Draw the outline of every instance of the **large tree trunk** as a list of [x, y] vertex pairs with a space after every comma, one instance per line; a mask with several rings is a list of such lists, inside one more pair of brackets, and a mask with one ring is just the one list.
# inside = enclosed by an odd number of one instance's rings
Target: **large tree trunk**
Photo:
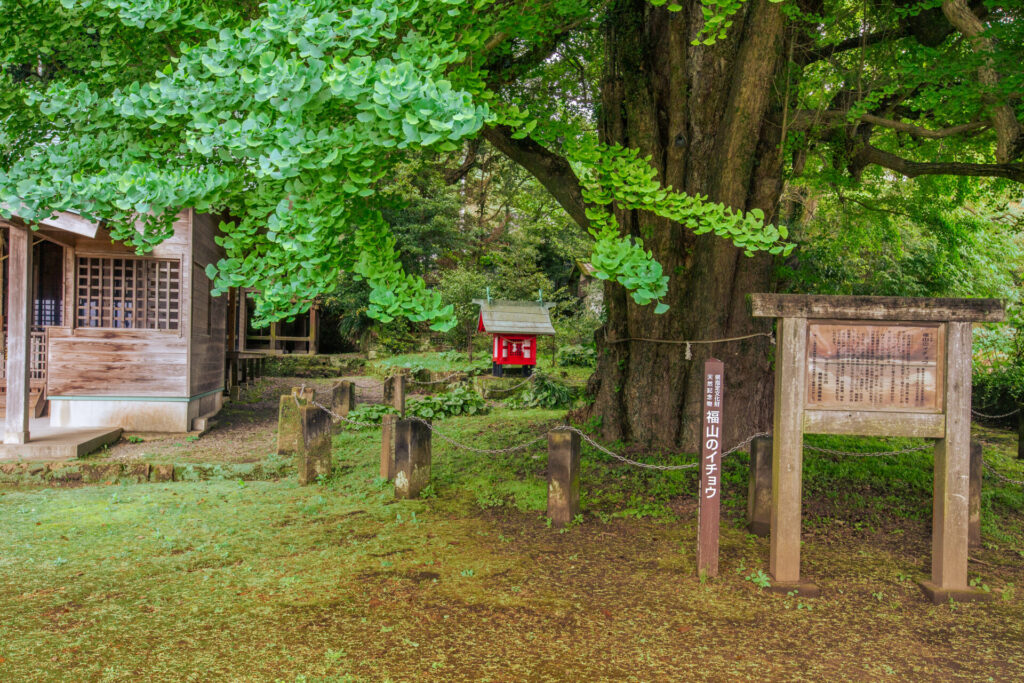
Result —
[[[607, 21], [606, 73], [602, 87], [601, 131], [605, 141], [638, 148], [651, 156], [664, 184], [743, 210], [761, 208], [770, 219], [775, 218], [782, 186], [780, 139], [781, 135], [785, 30], [780, 5], [764, 0], [749, 0], [735, 17], [727, 38], [712, 46], [690, 45], [702, 21], [699, 1], [690, 0], [679, 13], [653, 7], [647, 0], [618, 0]], [[725, 361], [725, 448], [770, 425], [772, 406], [772, 342], [765, 336], [734, 342], [692, 346], [692, 360], [685, 357], [685, 346], [634, 339], [707, 340], [770, 331], [772, 322], [749, 318], [745, 295], [771, 287], [772, 261], [766, 254], [750, 258], [724, 239], [708, 235], [698, 237], [678, 224], [644, 213], [619, 211], [617, 216], [624, 231], [643, 238], [670, 277], [667, 314], [655, 315], [652, 306], [637, 306], [618, 284], [606, 286], [607, 324], [596, 334], [600, 361], [590, 389], [596, 397], [590, 414], [600, 418], [604, 438], [633, 440], [651, 449], [698, 449], [704, 359], [713, 356]]]

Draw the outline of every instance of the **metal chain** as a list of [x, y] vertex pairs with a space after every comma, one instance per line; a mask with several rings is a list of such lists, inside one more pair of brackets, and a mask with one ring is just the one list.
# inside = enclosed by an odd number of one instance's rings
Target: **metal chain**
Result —
[[452, 373], [445, 377], [437, 380], [429, 381], [417, 381], [408, 376], [408, 381], [410, 384], [423, 385], [430, 385], [444, 383], [448, 382], [451, 379], [457, 377], [462, 373], [456, 372]]
[[[314, 406], [317, 407], [326, 412], [333, 418], [343, 421], [350, 424], [362, 427], [378, 427], [381, 425], [373, 423], [357, 421], [341, 415], [330, 408], [314, 400], [310, 403]], [[297, 397], [296, 400], [297, 405], [299, 404]]]
[[803, 449], [818, 452], [839, 456], [862, 457], [878, 457], [894, 455], [899, 455], [926, 450], [933, 448], [933, 444], [925, 444], [900, 450], [890, 451], [879, 451], [866, 453], [862, 452], [848, 451], [843, 451], [827, 448], [807, 445], [805, 444]]
[[1024, 480], [1016, 480], [1008, 477], [997, 470], [987, 463], [985, 463], [985, 469], [995, 475], [999, 479], [1004, 482], [1013, 484], [1021, 486], [1024, 486]]
[[991, 415], [979, 412], [973, 409], [971, 411], [974, 416], [990, 419], [999, 419], [1011, 416], [1018, 413], [1021, 409], [1018, 407], [1012, 411], [999, 415]]
[[501, 388], [488, 388], [489, 392], [497, 391], [498, 392], [511, 392], [535, 380], [536, 375], [532, 375], [526, 379], [522, 382], [511, 387]]
[[442, 439], [459, 448], [473, 452], [485, 454], [504, 454], [522, 450], [547, 438], [547, 433], [525, 443], [510, 447], [501, 449], [484, 449], [471, 446], [458, 441], [438, 430], [429, 421], [417, 416], [411, 416], [407, 418], [425, 425], [430, 431], [438, 436]]
[[[599, 451], [617, 460], [636, 467], [659, 471], [676, 471], [695, 468], [701, 463], [696, 462], [679, 465], [661, 465], [640, 462], [614, 452], [578, 428], [568, 425], [559, 425], [534, 439], [514, 446], [500, 449], [490, 449], [478, 448], [461, 442], [440, 431], [429, 421], [417, 416], [409, 416], [408, 419], [424, 424], [433, 433], [445, 441], [461, 449], [477, 453], [494, 455], [511, 453], [523, 450], [545, 439], [551, 431], [566, 431], [578, 434], [584, 441]], [[804, 444], [804, 449], [839, 456], [862, 457], [877, 457], [899, 455], [926, 450], [933, 447], [930, 443], [894, 451], [878, 451], [869, 453], [838, 450]], [[379, 424], [352, 420], [339, 414], [320, 402], [312, 401], [313, 405], [328, 413], [332, 417], [350, 424], [362, 427], [379, 427]], [[758, 432], [751, 435], [719, 456], [724, 458], [748, 446], [755, 438], [772, 436], [767, 432]], [[1024, 486], [1024, 482], [1009, 478], [986, 464], [986, 468], [1003, 481]], [[300, 405], [297, 397], [293, 395], [296, 404]]]

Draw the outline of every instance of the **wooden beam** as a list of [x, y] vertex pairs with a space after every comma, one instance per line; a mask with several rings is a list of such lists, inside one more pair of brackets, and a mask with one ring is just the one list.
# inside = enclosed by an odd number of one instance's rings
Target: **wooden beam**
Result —
[[8, 287], [7, 348], [8, 352], [6, 373], [7, 387], [4, 444], [26, 444], [30, 438], [29, 429], [29, 370], [32, 291], [31, 286], [32, 262], [32, 232], [26, 228], [12, 226], [9, 231]]
[[948, 331], [946, 421], [944, 438], [935, 443], [934, 472], [932, 584], [939, 589], [967, 589], [970, 445], [971, 367], [972, 330], [969, 323], [952, 323]]
[[870, 436], [884, 436], [934, 438], [943, 438], [945, 434], [945, 416], [940, 413], [912, 413], [830, 410], [806, 410], [803, 417], [804, 433]]
[[775, 396], [772, 459], [772, 497], [770, 521], [770, 572], [775, 582], [782, 584], [797, 584], [800, 579], [800, 557], [803, 433], [803, 411], [806, 387], [806, 357], [807, 321], [803, 318], [785, 318], [780, 322], [779, 337], [780, 357], [776, 360]]
[[956, 321], [969, 322], [1001, 322], [1006, 318], [1002, 303], [996, 299], [977, 299], [910, 297], [842, 296], [786, 294], [749, 294], [749, 309], [753, 317], [795, 318], [853, 320], [927, 321], [936, 322]]
[[[63, 231], [95, 239], [99, 227], [98, 223], [86, 220], [79, 215], [68, 211], [55, 212], [51, 215], [37, 221], [36, 223]], [[0, 209], [4, 209], [17, 216], [16, 211], [9, 205], [5, 203], [0, 203]]]

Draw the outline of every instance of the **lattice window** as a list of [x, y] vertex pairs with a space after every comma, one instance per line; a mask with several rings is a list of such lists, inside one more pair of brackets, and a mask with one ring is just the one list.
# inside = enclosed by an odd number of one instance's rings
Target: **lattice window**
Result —
[[181, 284], [180, 261], [137, 258], [105, 258], [79, 257], [77, 267], [77, 325], [81, 327], [102, 328], [178, 330], [180, 323], [180, 304]]

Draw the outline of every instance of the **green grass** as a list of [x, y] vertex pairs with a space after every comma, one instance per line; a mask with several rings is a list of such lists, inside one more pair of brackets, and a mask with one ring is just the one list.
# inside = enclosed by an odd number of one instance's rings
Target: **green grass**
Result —
[[[379, 431], [344, 432], [335, 438], [336, 475], [322, 486], [298, 487], [293, 477], [276, 482], [211, 481], [57, 489], [0, 489], [0, 680], [180, 681], [661, 680], [1010, 680], [1024, 667], [1024, 587], [1021, 491], [985, 479], [985, 548], [972, 552], [971, 576], [997, 596], [994, 603], [935, 607], [924, 600], [914, 582], [927, 577], [929, 559], [930, 453], [882, 459], [844, 459], [807, 454], [803, 572], [823, 587], [823, 598], [810, 601], [767, 593], [756, 585], [768, 567], [768, 542], [741, 531], [746, 482], [746, 457], [727, 457], [720, 577], [702, 582], [694, 574], [695, 474], [640, 472], [585, 449], [583, 463], [583, 520], [563, 533], [545, 524], [545, 454], [543, 443], [518, 454], [474, 455], [433, 440], [434, 475], [427, 499], [395, 502], [390, 485], [378, 479]], [[497, 448], [528, 440], [562, 417], [559, 412], [497, 410], [489, 416], [440, 420], [438, 429], [478, 448]], [[907, 442], [822, 438], [816, 443], [846, 450], [904, 446]], [[986, 457], [1009, 475], [1023, 475], [1004, 444], [986, 449]], [[655, 462], [692, 462], [687, 453], [647, 457]]]

